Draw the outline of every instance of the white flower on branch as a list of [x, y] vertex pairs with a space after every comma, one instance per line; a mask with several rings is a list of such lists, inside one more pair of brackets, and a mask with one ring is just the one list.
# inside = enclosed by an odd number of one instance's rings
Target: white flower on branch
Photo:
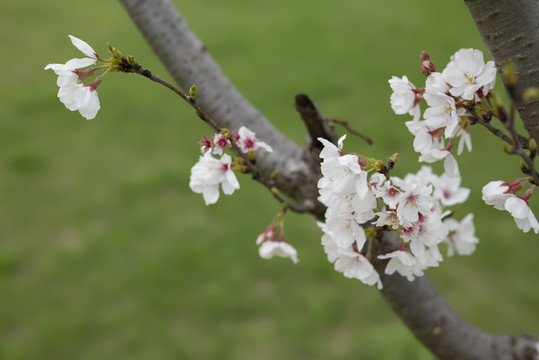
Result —
[[415, 278], [415, 276], [423, 276], [423, 272], [420, 265], [414, 256], [405, 251], [398, 250], [393, 252], [383, 255], [378, 256], [379, 259], [390, 259], [386, 266], [385, 273], [389, 275], [394, 274], [392, 273], [397, 272], [408, 279], [409, 281], [413, 281]]
[[231, 163], [232, 159], [229, 155], [225, 154], [219, 159], [214, 158], [210, 152], [206, 152], [192, 168], [189, 185], [193, 192], [202, 194], [206, 205], [215, 204], [219, 198], [219, 186], [221, 185], [224, 194], [228, 195], [232, 194], [235, 190], [240, 188], [239, 182], [231, 168]]
[[451, 138], [454, 134], [457, 128], [459, 120], [456, 107], [455, 101], [452, 97], [439, 93], [427, 93], [423, 96], [430, 107], [425, 110], [424, 115], [426, 125], [434, 129], [445, 128], [444, 134], [446, 138]]
[[413, 116], [416, 122], [420, 116], [420, 109], [418, 103], [418, 99], [419, 99], [414, 91], [416, 89], [414, 85], [408, 81], [408, 77], [404, 76], [400, 78], [394, 76], [388, 81], [393, 92], [390, 98], [391, 106], [396, 115], [408, 114], [407, 113]]
[[75, 37], [69, 35], [73, 45], [88, 57], [82, 58], [75, 58], [68, 61], [64, 64], [48, 64], [45, 68], [45, 70], [51, 69], [58, 75], [57, 84], [60, 88], [58, 94], [59, 99], [69, 110], [73, 111], [78, 110], [82, 116], [88, 119], [93, 119], [96, 115], [100, 107], [99, 99], [95, 89], [101, 81], [101, 77], [97, 77], [92, 84], [83, 84], [84, 78], [92, 74], [92, 70], [80, 72], [79, 69], [95, 64], [98, 60], [98, 57], [94, 50], [85, 42]]
[[483, 94], [488, 93], [494, 86], [496, 75], [496, 71], [494, 62], [490, 61], [485, 64], [483, 59], [483, 55], [481, 51], [476, 49], [460, 49], [451, 57], [451, 61], [442, 72], [445, 81], [452, 86], [449, 91], [453, 96], [460, 97], [466, 100], [473, 100], [476, 92], [483, 87]]
[[260, 245], [259, 250], [259, 255], [264, 259], [270, 259], [275, 256], [286, 258], [290, 258], [294, 264], [298, 263], [297, 250], [291, 245], [283, 241], [266, 241]]
[[532, 228], [536, 234], [539, 233], [539, 224], [535, 216], [529, 206], [527, 202], [523, 199], [515, 195], [513, 195], [507, 199], [504, 205], [506, 210], [513, 216], [518, 228], [524, 232], [528, 232]]
[[259, 148], [262, 148], [271, 153], [273, 150], [269, 145], [264, 142], [260, 141], [256, 138], [255, 133], [250, 130], [244, 126], [240, 127], [235, 135], [235, 140], [238, 146], [242, 152], [247, 153], [250, 151], [255, 151]]
[[453, 256], [455, 252], [459, 255], [470, 255], [475, 251], [476, 245], [479, 241], [475, 234], [475, 227], [473, 221], [473, 214], [469, 214], [460, 221], [460, 222], [452, 218], [445, 219], [444, 223], [449, 230], [448, 237], [446, 241], [448, 245], [448, 256]]
[[509, 189], [509, 185], [502, 181], [492, 181], [485, 185], [482, 189], [482, 199], [489, 205], [493, 205], [496, 209], [501, 210], [505, 210], [505, 203], [508, 198], [513, 194], [507, 193]]
[[522, 184], [528, 181], [525, 179], [518, 179], [510, 183], [500, 181], [493, 181], [484, 186], [482, 190], [484, 200], [486, 204], [493, 205], [496, 209], [508, 211], [514, 218], [518, 228], [527, 233], [532, 228], [536, 233], [539, 233], [539, 223], [529, 206], [527, 201], [531, 196], [536, 185], [534, 185], [521, 197], [514, 194], [522, 188]]

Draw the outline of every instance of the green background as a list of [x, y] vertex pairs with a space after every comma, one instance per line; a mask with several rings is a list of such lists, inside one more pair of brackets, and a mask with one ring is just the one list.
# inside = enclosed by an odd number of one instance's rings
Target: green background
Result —
[[[335, 272], [320, 247], [320, 233], [311, 217], [291, 214], [286, 217], [286, 239], [299, 250], [300, 264], [283, 259], [260, 260], [254, 240], [280, 208], [262, 187], [239, 175], [242, 189], [209, 207], [188, 188], [189, 170], [199, 156], [197, 141], [212, 132], [193, 115], [192, 110], [171, 92], [137, 75], [108, 74], [98, 89], [102, 107], [95, 120], [87, 121], [76, 112], [67, 111], [57, 98], [56, 76], [43, 66], [81, 56], [67, 38], [68, 33], [87, 41], [104, 58], [108, 41], [163, 78], [169, 77], [117, 1], [63, 1], [9, 1], [0, 12], [1, 79], [0, 134], [0, 358], [8, 359], [432, 359], [389, 309], [377, 290]], [[395, 176], [420, 169], [404, 123], [409, 117], [393, 115], [389, 103], [389, 77], [406, 75], [419, 87], [424, 78], [419, 71], [420, 50], [427, 50], [441, 69], [457, 49], [467, 47], [485, 49], [464, 4], [439, 0], [374, 2], [346, 0], [332, 2], [319, 0], [231, 1], [174, 1], [232, 81], [283, 133], [303, 144], [306, 132], [292, 105], [295, 93], [309, 93], [326, 115], [346, 120], [375, 140], [372, 148], [349, 136], [344, 149], [384, 159], [394, 152], [401, 153]], [[518, 178], [518, 159], [503, 154], [503, 144], [480, 128], [471, 128], [474, 150], [458, 158], [465, 185], [472, 191], [469, 201], [458, 208], [457, 219], [473, 211], [480, 243], [473, 256], [446, 259], [439, 268], [428, 270], [428, 275], [455, 309], [472, 323], [488, 331], [515, 334], [539, 331], [539, 292], [537, 288], [537, 234], [521, 234], [510, 215], [482, 204], [481, 187], [491, 180]], [[533, 196], [529, 204], [538, 212], [539, 200]]]

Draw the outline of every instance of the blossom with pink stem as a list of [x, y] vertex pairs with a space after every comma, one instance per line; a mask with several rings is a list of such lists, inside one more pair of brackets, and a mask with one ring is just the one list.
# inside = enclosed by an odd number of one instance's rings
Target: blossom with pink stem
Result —
[[271, 153], [273, 150], [269, 145], [264, 142], [260, 141], [256, 138], [255, 133], [244, 126], [241, 126], [238, 130], [234, 135], [234, 139], [242, 152], [247, 153], [250, 151], [255, 151], [259, 148], [262, 148]]
[[81, 72], [79, 69], [95, 64], [100, 58], [89, 44], [73, 36], [69, 35], [73, 45], [88, 57], [82, 58], [75, 58], [68, 61], [64, 64], [48, 64], [45, 68], [45, 70], [51, 69], [58, 75], [57, 84], [60, 88], [58, 94], [59, 99], [69, 110], [73, 111], [78, 110], [81, 115], [87, 119], [93, 119], [96, 115], [100, 107], [99, 99], [96, 90], [97, 87], [101, 81], [101, 77], [97, 77], [92, 84], [84, 84], [83, 81], [87, 76], [92, 75], [95, 70], [91, 68]]

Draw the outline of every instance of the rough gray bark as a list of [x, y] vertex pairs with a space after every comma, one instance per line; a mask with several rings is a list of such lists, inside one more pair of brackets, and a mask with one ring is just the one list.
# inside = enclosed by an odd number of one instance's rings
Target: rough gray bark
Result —
[[[293, 143], [272, 126], [262, 114], [245, 100], [224, 75], [209, 53], [192, 32], [170, 0], [120, 0], [129, 15], [175, 80], [184, 90], [195, 84], [199, 89], [196, 102], [222, 127], [235, 128], [245, 124], [276, 149], [274, 153], [258, 158], [257, 164], [266, 175], [278, 168], [280, 172], [278, 187], [298, 202], [313, 206], [310, 212], [318, 218], [322, 217], [325, 209], [316, 201], [317, 193], [316, 184], [320, 176], [318, 164], [311, 151], [303, 149]], [[373, 263], [381, 275], [384, 286], [382, 293], [387, 302], [418, 339], [435, 354], [443, 359], [539, 359], [535, 340], [526, 336], [514, 337], [486, 333], [469, 324], [452, 310], [426, 277], [410, 282], [399, 275], [384, 275], [385, 261], [378, 260]], [[388, 232], [378, 240], [377, 247], [385, 252], [396, 247], [397, 233]]]
[[[384, 272], [387, 261], [375, 260], [373, 264], [380, 275], [383, 285], [382, 294], [390, 306], [419, 341], [440, 359], [475, 359], [488, 360], [517, 359], [528, 360], [539, 359], [536, 339], [532, 335], [514, 336], [491, 334], [480, 330], [461, 318], [447, 303], [426, 276], [416, 278], [412, 283], [405, 278], [398, 275], [387, 276]], [[393, 251], [398, 248], [399, 238], [398, 233], [387, 231], [375, 245], [374, 254], [383, 254]]]
[[[520, 93], [528, 87], [539, 87], [539, 1], [535, 0], [465, 0], [466, 3], [492, 58], [495, 62], [499, 71], [508, 62], [514, 63], [518, 79], [515, 92]], [[527, 104], [517, 98], [517, 108], [530, 135], [539, 142], [539, 99]]]

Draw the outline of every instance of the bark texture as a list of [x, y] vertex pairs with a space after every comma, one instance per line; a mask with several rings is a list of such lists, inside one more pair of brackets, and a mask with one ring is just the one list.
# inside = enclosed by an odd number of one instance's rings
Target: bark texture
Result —
[[[321, 219], [325, 210], [316, 200], [318, 193], [316, 185], [320, 175], [318, 160], [313, 158], [313, 149], [303, 149], [285, 137], [269, 123], [267, 119], [242, 96], [227, 79], [201, 42], [197, 39], [170, 0], [120, 0], [131, 18], [178, 84], [185, 90], [195, 83], [199, 90], [196, 102], [222, 127], [237, 128], [244, 124], [255, 131], [259, 137], [270, 144], [276, 150], [271, 154], [260, 153], [257, 164], [267, 175], [276, 169], [280, 171], [278, 187], [298, 202], [312, 206], [310, 213]], [[527, 336], [513, 337], [486, 333], [469, 324], [453, 311], [425, 276], [412, 282], [398, 275], [390, 276], [383, 274], [387, 261], [378, 260], [373, 263], [381, 275], [384, 288], [381, 292], [389, 305], [422, 343], [441, 359], [539, 359], [536, 340]], [[330, 131], [319, 126], [319, 118], [324, 115], [301, 95], [296, 101], [296, 107], [305, 121], [311, 135]], [[386, 232], [376, 243], [375, 248], [385, 253], [397, 248], [398, 236], [395, 232]], [[532, 130], [539, 128], [532, 120], [527, 120], [527, 127]], [[495, 3], [499, 1], [474, 0], [469, 3]], [[504, 57], [500, 56], [496, 61], [504, 64]], [[533, 69], [529, 68], [524, 71], [533, 76]], [[484, 18], [483, 23], [491, 21], [492, 16]], [[537, 0], [531, 0], [530, 4], [537, 4]], [[536, 116], [533, 109], [530, 115]]]
[[[450, 307], [426, 276], [420, 277], [411, 282], [399, 275], [387, 276], [384, 271], [388, 260], [375, 260], [373, 264], [380, 275], [383, 285], [382, 294], [389, 305], [419, 341], [440, 359], [509, 360], [539, 359], [536, 339], [532, 335], [514, 336], [491, 334], [478, 329], [462, 318]], [[398, 249], [399, 238], [398, 233], [387, 231], [374, 246], [374, 253], [384, 254]]]
[[[499, 72], [506, 62], [512, 62], [517, 70], [518, 81], [515, 92], [520, 93], [528, 87], [539, 87], [539, 1], [535, 0], [465, 0], [466, 3], [492, 58], [495, 62]], [[517, 108], [530, 135], [539, 142], [539, 99], [527, 104], [521, 99], [517, 98]]]

